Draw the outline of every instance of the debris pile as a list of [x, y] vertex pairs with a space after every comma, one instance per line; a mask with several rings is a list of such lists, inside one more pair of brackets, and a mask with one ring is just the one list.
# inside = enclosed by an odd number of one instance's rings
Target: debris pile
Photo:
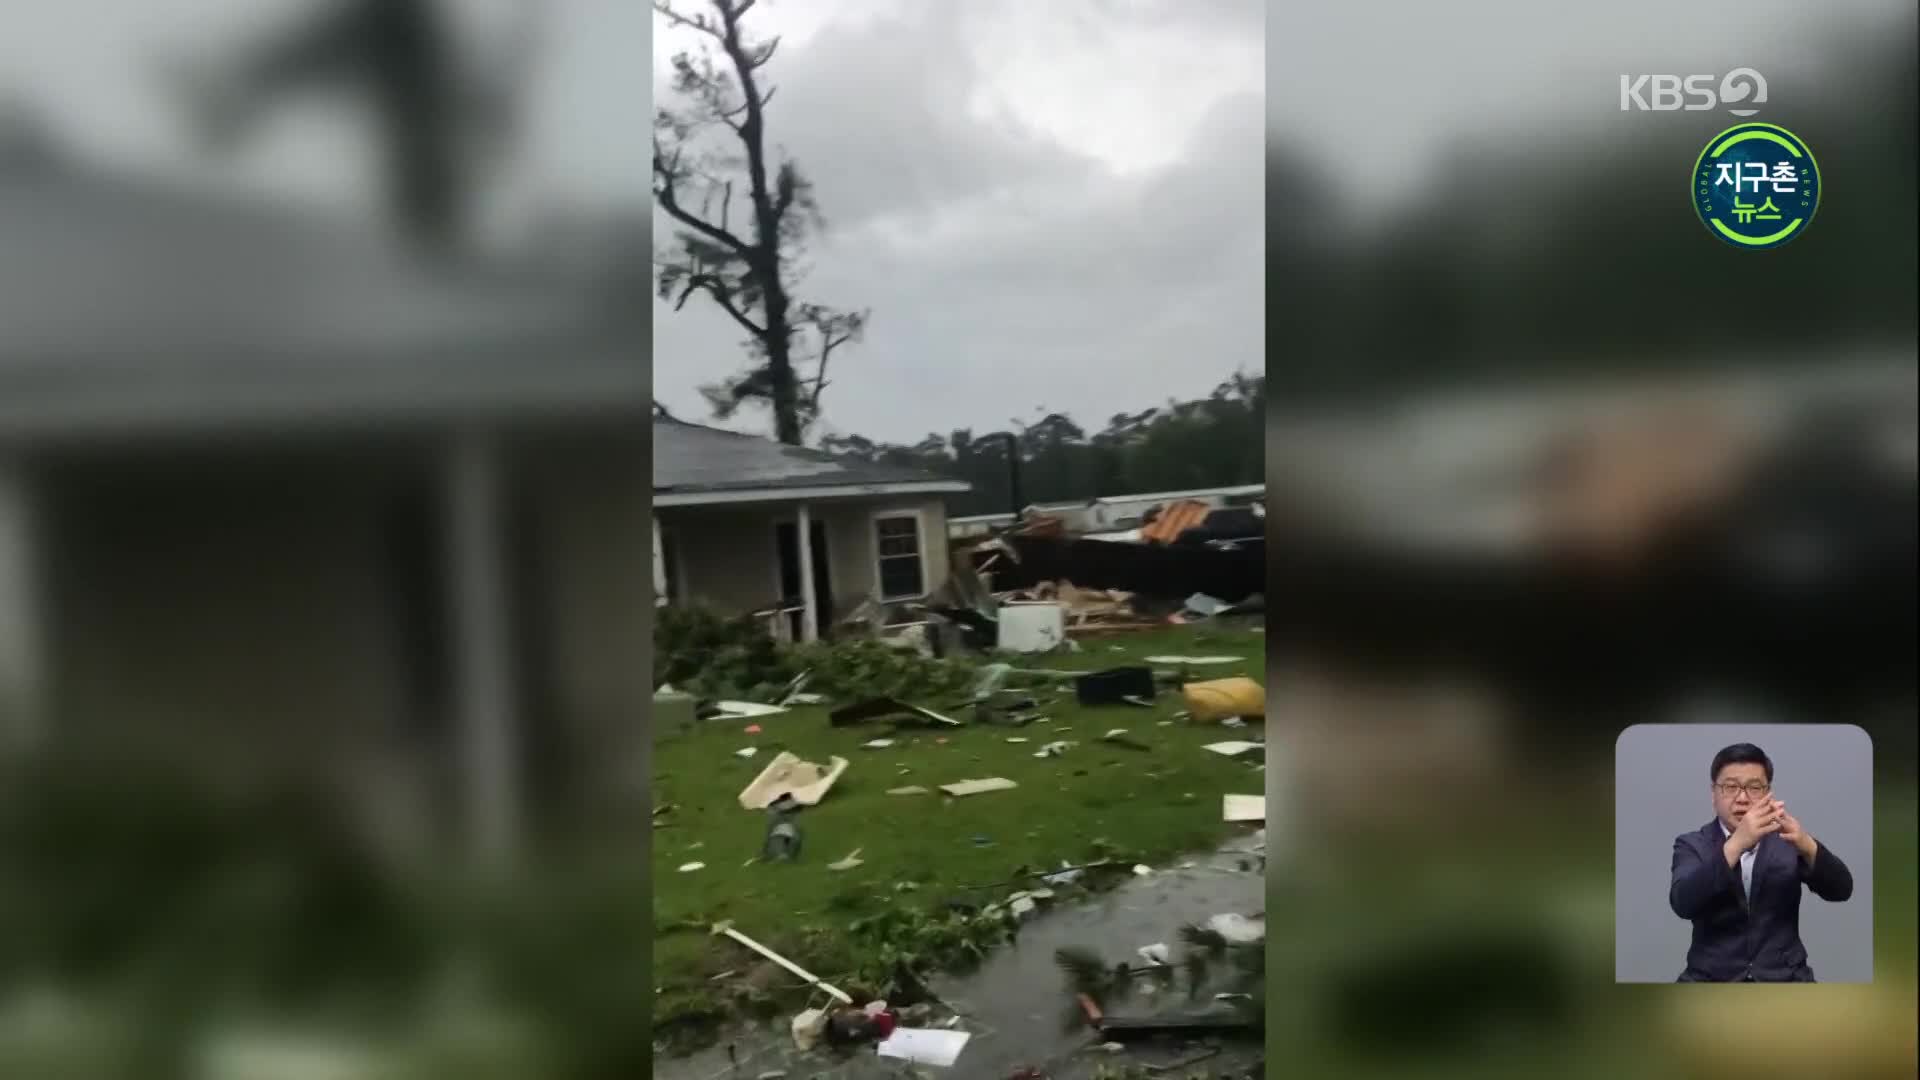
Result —
[[[1265, 915], [1229, 912], [1215, 915], [1204, 924], [1182, 927], [1180, 934], [1183, 950], [1178, 956], [1164, 941], [1139, 947], [1132, 958], [1111, 964], [1089, 948], [1069, 947], [1056, 950], [1055, 961], [1095, 1036], [1110, 1045], [1163, 1037], [1258, 1037], [1264, 1012]], [[1183, 1007], [1153, 1008], [1152, 1003], [1174, 996], [1156, 993], [1184, 981]], [[1148, 999], [1147, 1005], [1132, 1004], [1138, 999]]]

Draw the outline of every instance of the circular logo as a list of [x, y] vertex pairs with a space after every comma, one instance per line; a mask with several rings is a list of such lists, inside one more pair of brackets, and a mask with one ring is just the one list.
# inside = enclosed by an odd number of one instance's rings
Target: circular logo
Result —
[[1745, 122], [1719, 133], [1704, 147], [1692, 174], [1693, 201], [1698, 215], [1708, 231], [1732, 246], [1751, 250], [1779, 247], [1804, 232], [1818, 207], [1822, 179], [1809, 147], [1787, 129], [1767, 123]]

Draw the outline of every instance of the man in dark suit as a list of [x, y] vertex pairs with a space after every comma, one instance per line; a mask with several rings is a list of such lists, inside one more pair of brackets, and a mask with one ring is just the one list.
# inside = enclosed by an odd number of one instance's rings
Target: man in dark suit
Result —
[[1841, 903], [1851, 897], [1854, 885], [1850, 871], [1828, 847], [1814, 839], [1772, 794], [1773, 764], [1759, 747], [1744, 742], [1720, 750], [1710, 766], [1715, 821], [1675, 839], [1670, 904], [1676, 915], [1693, 923], [1692, 940], [1679, 982], [1814, 982], [1798, 926], [1802, 884], [1822, 900]]

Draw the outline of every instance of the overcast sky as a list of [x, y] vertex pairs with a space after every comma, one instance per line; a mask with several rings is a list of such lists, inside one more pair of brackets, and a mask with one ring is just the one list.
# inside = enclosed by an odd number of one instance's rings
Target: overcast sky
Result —
[[[1620, 72], [1717, 73], [1742, 64], [1761, 68], [1782, 110], [1801, 94], [1845, 91], [1815, 64], [1829, 35], [1881, 24], [1911, 36], [1913, 8], [1902, 0], [1719, 0], [1679, 6], [1660, 0], [1548, 5], [1531, 0], [1477, 0], [1470, 4], [1279, 4], [1246, 0], [763, 0], [751, 18], [786, 41], [770, 72], [780, 89], [769, 123], [814, 178], [830, 227], [816, 247], [803, 298], [874, 311], [868, 342], [839, 356], [826, 403], [829, 428], [897, 441], [1061, 409], [1096, 429], [1113, 413], [1203, 394], [1229, 373], [1263, 366], [1263, 133], [1301, 148], [1351, 204], [1374, 211], [1414, 191], [1438, 157], [1470, 133], [1517, 141], [1589, 124], [1699, 126], [1723, 114], [1622, 114], [1616, 105]], [[0, 99], [21, 92], [47, 110], [67, 137], [97, 156], [345, 205], [373, 205], [368, 147], [342, 115], [308, 107], [236, 163], [214, 167], [193, 157], [160, 79], [164, 57], [216, 46], [312, 5], [310, 0], [70, 0], [22, 5], [0, 37]], [[458, 0], [449, 4], [460, 32], [485, 42], [528, 4], [545, 13], [525, 147], [518, 156], [508, 207], [565, 201], [638, 206], [647, 197], [647, 99], [662, 90], [663, 61], [687, 36], [661, 30], [644, 0]], [[678, 314], [656, 303], [654, 379], [658, 397], [692, 418], [706, 414], [694, 387], [737, 369], [740, 333], [697, 298]]]
[[[748, 17], [785, 40], [769, 71], [778, 88], [769, 129], [813, 177], [829, 228], [813, 252], [804, 298], [874, 311], [866, 343], [836, 355], [825, 407], [829, 428], [896, 442], [961, 428], [997, 430], [1040, 409], [1067, 412], [1093, 430], [1113, 414], [1204, 394], [1234, 370], [1259, 371], [1263, 364], [1263, 157], [1264, 4], [1259, 0], [974, 0], [965, 4], [902, 0], [792, 0], [763, 4]], [[680, 313], [656, 301], [654, 385], [660, 399], [691, 419], [707, 412], [695, 388], [741, 365], [739, 328], [697, 296]], [[657, 93], [666, 102], [664, 59], [692, 37], [656, 26]], [[764, 430], [764, 413], [734, 425]]]
[[[213, 162], [197, 154], [166, 76], [171, 66], [254, 38], [315, 9], [314, 0], [65, 0], [16, 6], [0, 39], [0, 100], [22, 96], [49, 117], [61, 138], [96, 159], [222, 185], [270, 191], [340, 208], [372, 208], [378, 201], [377, 163], [352, 114], [324, 101], [295, 103], [244, 154]], [[497, 46], [519, 11], [536, 11], [540, 45], [530, 82], [524, 146], [516, 153], [504, 203], [515, 208], [583, 202], [638, 208], [647, 198], [649, 147], [639, 128], [649, 84], [639, 63], [651, 31], [651, 12], [641, 0], [454, 0], [443, 5], [457, 34], [466, 42]]]
[[1723, 73], [1742, 66], [1757, 68], [1768, 81], [1771, 116], [1776, 122], [1813, 94], [1845, 95], [1845, 57], [1865, 40], [1888, 37], [1913, 43], [1914, 6], [1910, 0], [1699, 0], [1590, 0], [1547, 4], [1536, 0], [1460, 0], [1444, 3], [1396, 2], [1272, 3], [1266, 83], [1270, 131], [1287, 145], [1307, 154], [1351, 207], [1371, 216], [1417, 195], [1438, 159], [1462, 149], [1463, 139], [1497, 140], [1501, 146], [1548, 146], [1570, 136], [1663, 128], [1699, 140], [1735, 121], [1723, 111], [1652, 114], [1619, 110], [1619, 75]]

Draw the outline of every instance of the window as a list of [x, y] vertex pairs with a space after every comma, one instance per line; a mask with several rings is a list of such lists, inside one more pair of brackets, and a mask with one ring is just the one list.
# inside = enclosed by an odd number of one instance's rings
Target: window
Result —
[[901, 514], [875, 518], [876, 548], [881, 599], [890, 600], [922, 596], [925, 590], [919, 538], [919, 518], [917, 514]]

